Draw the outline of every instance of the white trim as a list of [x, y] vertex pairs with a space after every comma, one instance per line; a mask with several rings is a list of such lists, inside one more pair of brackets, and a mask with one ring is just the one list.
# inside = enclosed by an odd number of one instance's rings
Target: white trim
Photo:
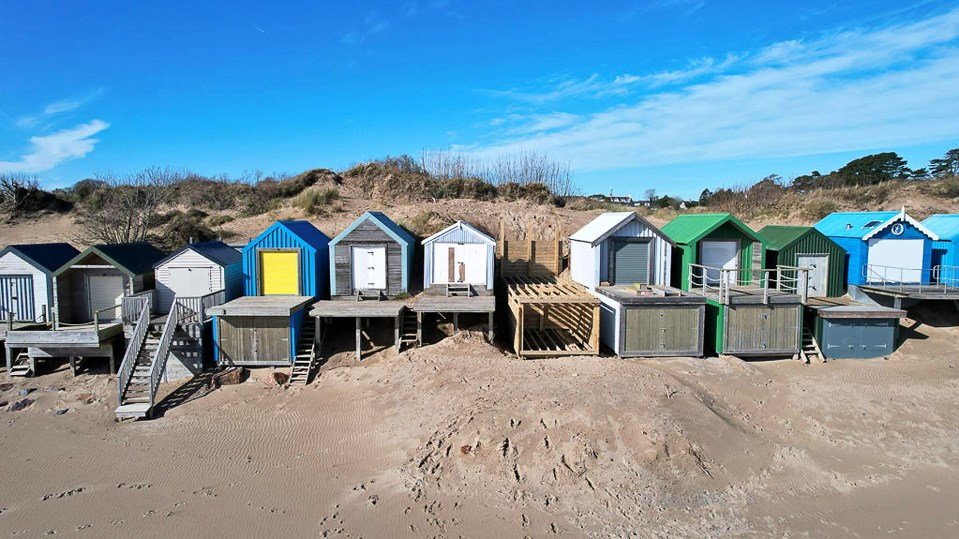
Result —
[[904, 207], [903, 210], [891, 219], [876, 227], [862, 238], [865, 242], [890, 226], [898, 222], [905, 222], [911, 225], [920, 232], [934, 241], [939, 241], [939, 236], [927, 228], [920, 222], [905, 213]]
[[488, 244], [495, 247], [496, 243], [494, 239], [465, 222], [460, 220], [440, 231], [423, 240], [420, 244], [425, 245], [433, 241], [443, 235], [453, 230], [460, 228], [465, 228]]

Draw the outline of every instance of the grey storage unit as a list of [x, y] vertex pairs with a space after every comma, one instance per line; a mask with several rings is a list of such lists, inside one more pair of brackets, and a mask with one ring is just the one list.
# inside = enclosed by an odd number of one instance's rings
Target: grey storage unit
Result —
[[618, 286], [598, 287], [595, 292], [602, 302], [601, 311], [601, 340], [620, 357], [649, 357], [682, 356], [702, 357], [706, 298], [667, 287]]
[[786, 303], [782, 304], [770, 303], [754, 305], [733, 304], [725, 306], [724, 344], [725, 348], [724, 353], [734, 355], [789, 355], [798, 353], [800, 344], [802, 321], [802, 305], [798, 303]]
[[855, 305], [833, 306], [835, 307], [812, 308], [814, 334], [825, 359], [861, 359], [882, 357], [894, 352], [898, 337], [899, 319], [906, 315], [904, 310], [875, 306]]

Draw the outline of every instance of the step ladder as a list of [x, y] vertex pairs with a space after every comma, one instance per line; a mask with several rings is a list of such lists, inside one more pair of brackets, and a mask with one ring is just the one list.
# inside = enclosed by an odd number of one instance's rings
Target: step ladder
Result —
[[384, 298], [381, 290], [378, 289], [372, 290], [357, 289], [355, 295], [356, 301], [360, 301], [373, 300], [380, 301]]
[[308, 382], [316, 361], [316, 328], [314, 320], [309, 319], [304, 322], [302, 327], [301, 334], [291, 369], [289, 380], [287, 385], [306, 385]]
[[29, 355], [27, 352], [20, 352], [11, 365], [11, 371], [7, 374], [11, 377], [26, 377], [34, 374]]
[[403, 344], [409, 344], [413, 346], [417, 346], [420, 345], [418, 337], [418, 326], [417, 313], [416, 313], [409, 309], [405, 309], [402, 318], [400, 336], [398, 344], [401, 348]]
[[136, 360], [127, 386], [123, 392], [121, 405], [150, 403], [151, 379], [151, 372], [154, 353], [159, 346], [161, 335], [161, 329], [151, 325]]
[[812, 356], [816, 357], [820, 362], [825, 363], [826, 361], [811, 330], [804, 327], [802, 337], [802, 343], [800, 353], [801, 358], [805, 364], [809, 364]]
[[448, 283], [446, 286], [446, 297], [456, 297], [460, 296], [465, 297], [471, 297], [473, 293], [470, 283]]

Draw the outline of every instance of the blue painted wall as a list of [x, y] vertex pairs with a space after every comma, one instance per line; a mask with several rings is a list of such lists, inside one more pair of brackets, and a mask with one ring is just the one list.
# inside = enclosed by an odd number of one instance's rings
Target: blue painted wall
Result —
[[[862, 285], [867, 283], [863, 273], [868, 260], [868, 241], [857, 238], [834, 236], [828, 236], [848, 253], [847, 280], [848, 285]], [[905, 229], [902, 235], [892, 235], [891, 227], [884, 230], [874, 237], [880, 239], [924, 239], [923, 255], [922, 260], [902, 260], [902, 268], [916, 268], [921, 267], [928, 270], [931, 266], [932, 258], [933, 241], [907, 222], [902, 222]], [[925, 271], [922, 279], [928, 281], [930, 277], [929, 272]]]
[[[301, 295], [319, 298], [325, 297], [327, 290], [329, 264], [328, 249], [329, 239], [307, 222], [280, 222], [274, 224], [249, 243], [242, 251], [244, 288], [246, 296], [258, 295], [259, 250], [293, 249], [300, 250], [299, 265]], [[296, 233], [301, 228], [308, 234]]]

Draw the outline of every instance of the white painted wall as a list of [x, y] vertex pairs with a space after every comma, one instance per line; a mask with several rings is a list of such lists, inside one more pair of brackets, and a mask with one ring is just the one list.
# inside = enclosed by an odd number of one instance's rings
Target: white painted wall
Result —
[[48, 306], [48, 312], [52, 313], [53, 306], [52, 297], [52, 280], [43, 272], [21, 258], [14, 253], [10, 252], [0, 257], [0, 275], [31, 275], [33, 280], [34, 314], [38, 320], [42, 315], [44, 306]]
[[599, 246], [594, 248], [590, 243], [579, 241], [570, 241], [570, 276], [573, 281], [583, 285], [590, 289], [599, 286], [600, 278], [600, 267], [599, 256], [601, 250]]
[[[155, 272], [157, 295], [157, 308], [160, 313], [168, 313], [176, 295], [194, 296], [196, 290], [207, 289], [207, 294], [224, 288], [224, 268], [191, 249], [187, 249], [175, 257], [165, 262], [156, 268]], [[209, 272], [196, 272], [197, 279], [201, 277], [208, 282], [202, 283], [186, 283], [174, 277], [184, 274], [177, 271], [175, 276], [170, 268], [207, 268]]]
[[615, 231], [608, 237], [594, 247], [590, 243], [570, 240], [570, 276], [572, 280], [589, 288], [595, 288], [602, 282], [609, 280], [609, 246], [611, 238], [650, 238], [652, 245], [652, 269], [650, 277], [651, 284], [668, 286], [670, 281], [672, 246], [666, 239], [659, 235], [639, 221], [631, 221]]

